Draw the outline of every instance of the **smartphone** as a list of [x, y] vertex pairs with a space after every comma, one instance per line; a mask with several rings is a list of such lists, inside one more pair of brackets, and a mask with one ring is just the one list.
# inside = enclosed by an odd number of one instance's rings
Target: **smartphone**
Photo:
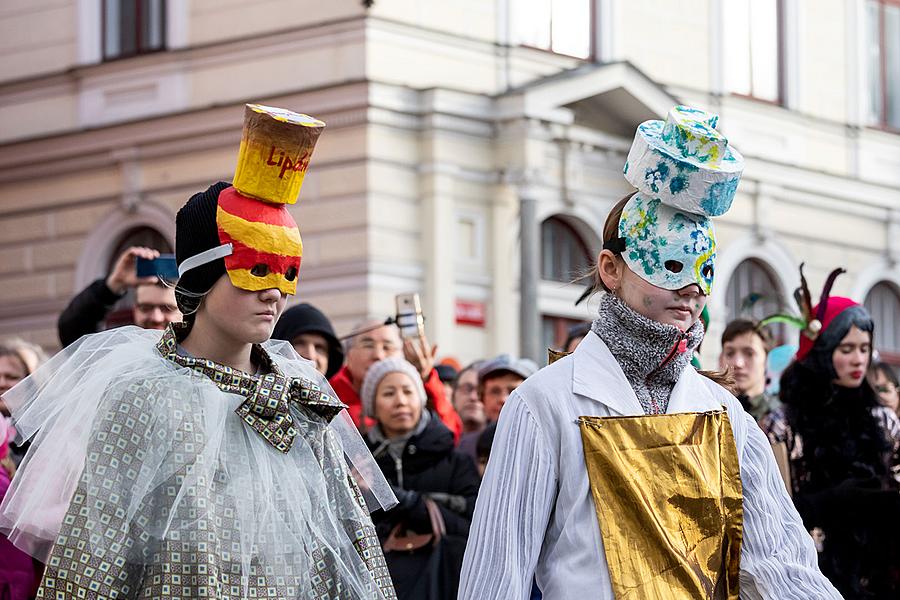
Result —
[[419, 338], [424, 337], [424, 318], [421, 307], [419, 295], [416, 293], [407, 293], [403, 294], [399, 294], [395, 297], [396, 309], [396, 321], [401, 333], [401, 337], [405, 338]]
[[137, 257], [136, 262], [136, 275], [141, 278], [155, 276], [165, 280], [173, 281], [178, 279], [178, 270], [176, 260], [174, 254], [163, 254], [156, 258], [149, 260], [141, 257]]

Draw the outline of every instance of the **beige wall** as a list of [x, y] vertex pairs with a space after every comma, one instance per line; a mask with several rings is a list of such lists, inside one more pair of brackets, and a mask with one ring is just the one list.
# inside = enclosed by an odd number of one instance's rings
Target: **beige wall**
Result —
[[[535, 49], [506, 47], [503, 17], [511, 0], [448, 2], [425, 0], [380, 1], [367, 11], [356, 1], [323, 3], [310, 0], [199, 0], [170, 4], [172, 51], [107, 63], [83, 63], [100, 29], [84, 26], [99, 0], [3, 2], [0, 18], [0, 336], [15, 333], [54, 346], [56, 315], [75, 291], [102, 273], [115, 236], [142, 222], [171, 235], [175, 210], [194, 192], [234, 171], [243, 102], [261, 101], [313, 114], [328, 122], [294, 213], [304, 239], [304, 261], [297, 301], [309, 301], [325, 309], [342, 334], [366, 314], [389, 314], [397, 291], [421, 291], [428, 317], [426, 327], [445, 352], [467, 360], [519, 348], [519, 198], [538, 199], [540, 220], [559, 213], [578, 225], [590, 243], [597, 241], [608, 207], [628, 189], [621, 172], [636, 114], [668, 97], [719, 111], [723, 130], [749, 159], [735, 208], [719, 221], [721, 259], [712, 337], [721, 331], [728, 270], [751, 255], [768, 262], [788, 292], [796, 283], [796, 264], [805, 259], [814, 287], [835, 264], [852, 269], [838, 284], [838, 291], [861, 290], [883, 264], [888, 277], [899, 250], [889, 236], [900, 229], [900, 138], [853, 124], [860, 98], [853, 81], [859, 43], [856, 25], [834, 15], [853, 16], [860, 0], [787, 0], [796, 14], [792, 109], [715, 93], [722, 67], [713, 54], [718, 0], [608, 2], [613, 20], [600, 26], [612, 37], [610, 60], [637, 65], [618, 90], [599, 90], [592, 75], [531, 90], [540, 79], [584, 63]], [[572, 306], [581, 289], [543, 282], [537, 308], [544, 314], [590, 319], [595, 308]], [[485, 302], [488, 316], [485, 328], [455, 325], [452, 312], [456, 299]], [[628, 132], [592, 130], [591, 110], [613, 113]], [[718, 351], [714, 343], [703, 346], [711, 361]]]

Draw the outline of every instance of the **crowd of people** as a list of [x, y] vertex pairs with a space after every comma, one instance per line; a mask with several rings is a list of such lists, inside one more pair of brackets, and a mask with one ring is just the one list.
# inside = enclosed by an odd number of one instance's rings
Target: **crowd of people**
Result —
[[[285, 308], [287, 296], [296, 292], [300, 248], [292, 244], [296, 224], [274, 209], [257, 219], [255, 232], [279, 222], [277, 256], [255, 282], [223, 253], [240, 244], [238, 228], [224, 244], [222, 211], [248, 217], [256, 209], [225, 182], [192, 196], [175, 220], [179, 281], [136, 277], [135, 260], [159, 256], [152, 248], [129, 248], [109, 273], [75, 296], [59, 318], [60, 353], [48, 361], [40, 348], [16, 339], [0, 345], [0, 598], [67, 597], [126, 598], [398, 598], [403, 599], [716, 597], [736, 599], [740, 588], [763, 598], [896, 598], [900, 592], [900, 388], [894, 368], [878, 359], [873, 319], [859, 302], [830, 294], [832, 276], [815, 306], [804, 283], [794, 358], [783, 372], [767, 359], [775, 350], [770, 320], [736, 319], [724, 328], [718, 370], [700, 370], [695, 357], [706, 330], [701, 314], [712, 285], [715, 242], [706, 213], [649, 199], [642, 183], [620, 201], [608, 215], [591, 291], [601, 296], [597, 320], [575, 326], [545, 367], [507, 353], [462, 366], [420, 334], [406, 338], [389, 315], [364, 319], [340, 338], [325, 312], [305, 302]], [[103, 331], [105, 318], [127, 291], [134, 291], [133, 327]], [[679, 106], [675, 118], [705, 118], [699, 126], [715, 142], [713, 118]]]

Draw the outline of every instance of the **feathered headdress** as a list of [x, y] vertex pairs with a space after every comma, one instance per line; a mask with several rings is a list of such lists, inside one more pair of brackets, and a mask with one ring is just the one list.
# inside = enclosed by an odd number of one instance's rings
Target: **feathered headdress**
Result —
[[783, 323], [791, 325], [801, 330], [802, 334], [812, 341], [816, 340], [822, 330], [822, 322], [834, 282], [839, 275], [846, 272], [844, 268], [838, 268], [832, 271], [827, 278], [820, 297], [815, 314], [810, 291], [803, 270], [805, 263], [801, 263], [799, 270], [801, 283], [799, 287], [794, 291], [793, 296], [800, 310], [800, 316], [784, 313], [773, 314], [762, 319], [757, 327], [763, 327], [772, 323]]

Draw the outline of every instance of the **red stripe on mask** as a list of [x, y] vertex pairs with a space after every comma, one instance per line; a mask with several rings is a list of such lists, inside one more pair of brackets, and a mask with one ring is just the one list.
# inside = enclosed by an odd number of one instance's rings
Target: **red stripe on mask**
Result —
[[233, 247], [233, 253], [225, 258], [226, 270], [245, 269], [251, 269], [258, 264], [264, 264], [268, 266], [270, 272], [284, 274], [290, 266], [299, 269], [301, 261], [301, 256], [287, 256], [262, 252], [246, 245], [228, 236], [226, 232], [220, 230], [219, 233], [222, 243], [231, 243]]
[[298, 226], [284, 204], [271, 204], [242, 195], [232, 186], [221, 191], [218, 198], [218, 207], [228, 213], [247, 221], [294, 228]]

